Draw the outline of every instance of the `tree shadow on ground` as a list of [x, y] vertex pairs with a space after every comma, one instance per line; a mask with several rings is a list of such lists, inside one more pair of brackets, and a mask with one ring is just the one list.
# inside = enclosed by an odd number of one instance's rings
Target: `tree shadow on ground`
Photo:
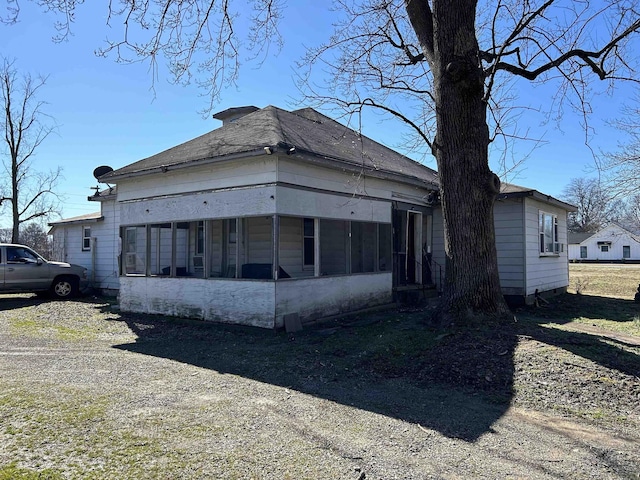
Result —
[[531, 309], [526, 309], [527, 312], [534, 314], [543, 318], [551, 318], [555, 323], [568, 322], [580, 317], [587, 319], [605, 319], [618, 322], [626, 322], [633, 321], [635, 316], [640, 315], [640, 305], [630, 299], [626, 299], [579, 294], [567, 293], [551, 299], [551, 303], [535, 311]]
[[640, 313], [640, 306], [631, 300], [606, 297], [569, 294], [565, 294], [551, 300], [549, 304], [537, 309], [529, 308], [522, 311], [519, 333], [542, 343], [564, 349], [576, 355], [592, 361], [602, 366], [631, 376], [640, 377], [640, 356], [635, 352], [640, 351], [640, 337], [636, 343], [626, 341], [615, 333], [596, 326], [590, 331], [573, 331], [553, 327], [566, 325], [576, 319], [607, 320], [622, 323], [633, 323]]
[[176, 321], [157, 317], [122, 313], [121, 318], [137, 336], [136, 342], [114, 346], [116, 348], [147, 355], [170, 359], [225, 374], [231, 374], [291, 389], [321, 398], [399, 419], [438, 431], [447, 436], [472, 442], [491, 430], [492, 426], [508, 409], [512, 391], [513, 365], [511, 358], [517, 341], [514, 335], [502, 335], [498, 343], [472, 346], [467, 356], [484, 355], [490, 350], [500, 350], [501, 355], [496, 357], [508, 370], [500, 375], [482, 370], [482, 381], [487, 388], [475, 388], [469, 384], [456, 387], [441, 383], [440, 379], [455, 376], [457, 381], [469, 371], [469, 366], [447, 366], [445, 372], [433, 365], [445, 366], [443, 353], [453, 336], [426, 329], [421, 321], [425, 313], [404, 314], [395, 311], [317, 325], [294, 335], [249, 328]]
[[[598, 335], [547, 328], [549, 320], [545, 315], [553, 308], [527, 311], [524, 320], [508, 325], [485, 324], [463, 329], [443, 331], [428, 328], [423, 321], [427, 313], [423, 311], [403, 312], [397, 310], [342, 319], [307, 328], [295, 335], [252, 328], [179, 320], [164, 317], [123, 313], [117, 315], [137, 336], [136, 342], [114, 346], [119, 349], [177, 361], [225, 374], [232, 374], [283, 387], [419, 425], [451, 437], [473, 442], [483, 435], [493, 432], [492, 425], [504, 415], [514, 399], [515, 351], [520, 340], [524, 338], [562, 349], [628, 375], [640, 375], [640, 357], [613, 342], [604, 342]], [[560, 309], [570, 307], [571, 297], [558, 298]], [[627, 313], [620, 312], [617, 318], [621, 321], [629, 316], [629, 304], [623, 303]], [[568, 322], [570, 317], [559, 314], [558, 323]], [[602, 299], [604, 308], [614, 299]]]

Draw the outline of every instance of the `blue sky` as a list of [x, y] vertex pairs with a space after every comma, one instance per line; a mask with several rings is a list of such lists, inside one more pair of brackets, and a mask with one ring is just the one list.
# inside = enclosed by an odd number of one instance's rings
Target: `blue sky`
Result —
[[[113, 58], [97, 58], [93, 52], [102, 45], [110, 30], [106, 25], [106, 1], [80, 6], [72, 37], [64, 43], [52, 43], [54, 18], [41, 12], [29, 2], [22, 2], [20, 23], [12, 26], [0, 25], [0, 55], [15, 60], [18, 71], [49, 76], [46, 84], [39, 97], [48, 103], [44, 109], [59, 127], [38, 149], [35, 168], [45, 170], [62, 165], [64, 178], [58, 185], [64, 198], [62, 215], [66, 218], [99, 210], [98, 204], [86, 201], [96, 183], [91, 173], [95, 167], [105, 164], [117, 168], [188, 140], [220, 126], [219, 122], [198, 113], [208, 103], [195, 86], [171, 85], [161, 68], [152, 92], [152, 78], [147, 64], [118, 65]], [[283, 29], [285, 46], [277, 56], [271, 56], [261, 65], [247, 64], [241, 69], [238, 85], [224, 90], [218, 110], [245, 105], [297, 108], [294, 102], [300, 97], [294, 81], [295, 63], [303, 53], [303, 43], [314, 45], [331, 34], [330, 12], [312, 2], [299, 3], [287, 10], [287, 22]], [[530, 128], [534, 136], [541, 136], [547, 143], [534, 150], [513, 182], [558, 197], [571, 177], [592, 176], [593, 159], [591, 151], [584, 143], [584, 131], [574, 118], [567, 118], [560, 131], [555, 125], [541, 126], [541, 117], [533, 113], [521, 125], [521, 131]], [[592, 144], [595, 149], [613, 150], [619, 138], [617, 131], [605, 125], [603, 120], [614, 118], [630, 92], [622, 88], [613, 99], [603, 95], [594, 106], [597, 113], [591, 120], [597, 132]], [[362, 131], [370, 137], [419, 160], [416, 155], [402, 150], [400, 131], [377, 115], [366, 116]], [[541, 88], [533, 91], [522, 88], [520, 94], [525, 103], [535, 107], [550, 95]], [[9, 226], [7, 215], [0, 219], [0, 226]], [[426, 164], [435, 169], [435, 161], [427, 159]], [[529, 146], [523, 145], [520, 150], [528, 152]]]

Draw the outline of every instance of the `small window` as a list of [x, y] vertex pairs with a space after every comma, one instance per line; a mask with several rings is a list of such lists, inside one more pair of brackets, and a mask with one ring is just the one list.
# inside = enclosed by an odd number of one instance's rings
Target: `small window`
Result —
[[588, 256], [587, 246], [580, 246], [580, 257], [581, 259], [585, 259], [589, 257]]
[[631, 257], [630, 246], [623, 246], [623, 258], [626, 259], [630, 259]]
[[90, 251], [91, 249], [91, 227], [85, 226], [82, 229], [82, 251]]
[[600, 246], [601, 252], [608, 252], [609, 250], [609, 245], [604, 244]]

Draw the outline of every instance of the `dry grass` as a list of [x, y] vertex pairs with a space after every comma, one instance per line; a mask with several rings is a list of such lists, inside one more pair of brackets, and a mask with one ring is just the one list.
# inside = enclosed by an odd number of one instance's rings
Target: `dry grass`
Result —
[[569, 290], [572, 293], [576, 293], [601, 296], [602, 297], [613, 297], [623, 299], [633, 299], [638, 287], [640, 283], [640, 265], [610, 264], [580, 264], [574, 263], [569, 266], [570, 281]]

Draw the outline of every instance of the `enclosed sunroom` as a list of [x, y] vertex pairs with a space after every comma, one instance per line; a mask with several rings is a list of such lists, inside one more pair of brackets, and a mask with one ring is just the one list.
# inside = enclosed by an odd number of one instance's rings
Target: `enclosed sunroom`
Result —
[[[164, 219], [120, 225], [120, 236], [122, 240], [120, 304], [123, 310], [172, 315], [273, 328], [284, 326], [285, 315], [294, 315], [302, 322], [391, 302], [393, 291], [393, 268], [391, 206], [388, 202], [361, 199], [353, 205], [340, 196], [326, 195], [324, 210], [332, 211], [330, 218], [300, 213], [265, 213], [242, 216], [237, 212], [257, 203], [239, 204], [224, 201], [230, 192], [213, 192], [203, 196], [186, 195], [175, 200], [186, 208], [166, 209], [166, 198], [122, 204], [123, 218], [135, 219], [156, 211], [165, 213]], [[224, 218], [202, 218], [187, 221], [180, 219], [193, 203], [213, 204], [219, 201], [230, 205]], [[304, 192], [291, 192], [286, 187], [264, 187], [244, 191], [248, 198], [265, 188], [273, 191], [271, 205], [276, 206], [277, 190], [283, 197], [304, 198]], [[285, 201], [282, 210], [305, 210], [305, 206]]]

